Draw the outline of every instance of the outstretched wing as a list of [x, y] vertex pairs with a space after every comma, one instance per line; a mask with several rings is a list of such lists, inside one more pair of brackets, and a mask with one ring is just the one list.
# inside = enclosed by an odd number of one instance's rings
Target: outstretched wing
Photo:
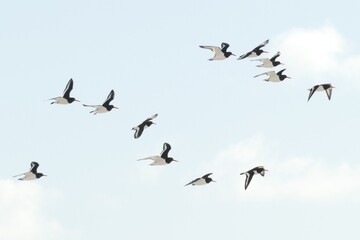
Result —
[[240, 60], [246, 58], [251, 55], [252, 52], [248, 52], [248, 53], [242, 55], [236, 60]]
[[245, 190], [246, 190], [250, 183], [253, 177], [254, 173], [255, 172], [247, 172], [246, 175], [245, 186]]
[[114, 90], [111, 90], [111, 91], [108, 96], [106, 100], [103, 104], [104, 108], [106, 106], [109, 106], [110, 102], [114, 99], [114, 94], [115, 96]]
[[328, 98], [330, 101], [332, 93], [332, 88], [331, 87], [325, 90]]
[[34, 173], [35, 175], [37, 173], [37, 169], [39, 166], [40, 165], [36, 162], [31, 162], [31, 167], [29, 171], [30, 172]]
[[313, 88], [309, 89], [310, 91], [308, 98], [308, 102], [312, 96], [317, 89], [318, 89], [319, 85], [315, 85]]
[[270, 71], [268, 72], [262, 73], [255, 76], [253, 77], [255, 78], [259, 76], [266, 75], [269, 77], [275, 76], [276, 75], [275, 71]]
[[72, 91], [73, 87], [73, 81], [74, 80], [70, 79], [67, 84], [64, 90], [63, 95], [64, 98], [69, 98], [70, 96], [70, 92]]
[[277, 59], [276, 58], [280, 56], [280, 52], [278, 52], [269, 60], [272, 62], [273, 62]]
[[203, 176], [201, 177], [204, 179], [208, 178], [212, 173], [209, 173]]
[[171, 149], [171, 148], [170, 144], [166, 143], [164, 143], [163, 146], [163, 150], [160, 155], [160, 157], [164, 159], [167, 158], [168, 158], [168, 154]]
[[186, 186], [187, 186], [196, 182], [199, 180], [200, 180], [200, 178], [196, 178], [196, 179], [192, 181], [185, 185]]
[[282, 74], [286, 69], [283, 69], [278, 72], [277, 73], [278, 76], [281, 76]]
[[154, 119], [158, 116], [158, 114], [154, 114], [154, 115], [146, 119], [143, 123], [148, 122], [146, 121], [150, 121]]
[[214, 55], [216, 55], [220, 54], [221, 50], [219, 47], [213, 46], [199, 46], [199, 47], [211, 50], [213, 53], [214, 51]]
[[141, 125], [138, 126], [133, 128], [134, 131], [135, 129], [134, 137], [135, 139], [139, 138], [142, 134], [144, 129], [145, 128]]
[[252, 50], [252, 52], [256, 52], [257, 51], [261, 48], [268, 44], [269, 43], [269, 39], [268, 39], [262, 43]]

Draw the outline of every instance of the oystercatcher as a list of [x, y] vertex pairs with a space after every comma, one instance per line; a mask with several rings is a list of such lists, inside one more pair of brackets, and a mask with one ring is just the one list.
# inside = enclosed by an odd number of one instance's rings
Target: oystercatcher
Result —
[[270, 68], [275, 67], [279, 65], [285, 65], [279, 61], [276, 61], [276, 58], [280, 56], [280, 52], [277, 52], [273, 57], [269, 59], [270, 58], [255, 59], [250, 61], [260, 61], [263, 63], [258, 65], [257, 66], [257, 67]]
[[267, 170], [262, 166], [257, 166], [259, 167], [256, 167], [246, 172], [239, 174], [241, 175], [246, 174], [245, 186], [245, 190], [246, 190], [251, 181], [253, 176], [256, 174], [261, 174], [259, 175], [263, 176], [265, 175], [265, 171], [269, 171]]
[[186, 186], [190, 185], [190, 184], [194, 186], [195, 185], [203, 185], [207, 184], [211, 182], [217, 182], [215, 181], [211, 178], [209, 176], [213, 173], [209, 173], [205, 175], [200, 178], [197, 178], [194, 180], [185, 185]]
[[52, 98], [48, 100], [55, 100], [50, 104], [70, 104], [74, 102], [74, 101], [79, 102], [79, 101], [72, 97], [70, 97], [70, 92], [72, 91], [73, 87], [73, 79], [70, 79], [67, 84], [64, 90], [63, 95], [63, 96]]
[[98, 113], [105, 113], [111, 111], [113, 109], [118, 109], [118, 108], [112, 105], [110, 105], [110, 103], [114, 98], [114, 94], [115, 96], [114, 90], [111, 90], [111, 91], [108, 96], [105, 102], [101, 105], [89, 105], [83, 104], [83, 106], [88, 107], [92, 107], [96, 109], [92, 111], [89, 113], [94, 113], [94, 115]]
[[336, 88], [329, 83], [325, 84], [316, 85], [310, 89], [308, 89], [310, 92], [308, 98], [308, 102], [312, 96], [315, 92], [316, 91], [325, 91], [329, 100], [331, 99], [332, 91], [333, 88]]
[[287, 69], [283, 69], [278, 72], [272, 71], [267, 72], [254, 76], [254, 78], [255, 78], [262, 75], [266, 75], [269, 77], [266, 79], [263, 80], [265, 81], [276, 82], [280, 82], [287, 78], [291, 79], [292, 78], [288, 76], [283, 74], [283, 72]]
[[153, 124], [157, 124], [151, 121], [159, 115], [157, 114], [154, 115], [148, 118], [136, 127], [133, 127], [132, 130], [135, 130], [134, 137], [135, 139], [140, 137], [142, 134], [144, 130], [144, 129], [149, 127]]
[[48, 176], [42, 173], [38, 173], [37, 170], [38, 166], [39, 168], [39, 164], [36, 162], [31, 162], [31, 167], [29, 171], [21, 174], [13, 176], [15, 177], [19, 177], [18, 176], [24, 175], [24, 177], [17, 179], [20, 180], [33, 180], [38, 179], [44, 176]]
[[237, 59], [240, 60], [248, 57], [252, 58], [250, 57], [255, 57], [259, 56], [263, 53], [267, 53], [267, 52], [261, 49], [263, 47], [269, 43], [269, 40], [267, 40], [265, 41], [251, 51], [243, 55], [242, 55]]
[[164, 143], [163, 146], [163, 150], [160, 154], [160, 156], [152, 156], [140, 159], [138, 159], [138, 161], [143, 160], [153, 160], [154, 162], [150, 164], [151, 166], [160, 165], [165, 165], [169, 164], [174, 161], [177, 162], [179, 162], [178, 161], [170, 157], [168, 157], [168, 154], [171, 148], [170, 144], [166, 143]]
[[231, 52], [227, 52], [227, 50], [230, 45], [226, 43], [222, 43], [221, 45], [221, 49], [220, 47], [212, 46], [199, 46], [199, 47], [211, 50], [214, 54], [213, 58], [209, 59], [209, 61], [216, 60], [223, 60], [231, 56], [231, 55], [236, 56]]

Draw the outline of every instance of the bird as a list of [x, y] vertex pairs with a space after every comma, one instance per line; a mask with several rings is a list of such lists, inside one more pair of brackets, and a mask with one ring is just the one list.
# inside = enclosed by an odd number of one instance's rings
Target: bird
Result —
[[231, 55], [236, 56], [236, 55], [231, 52], [227, 52], [227, 50], [230, 45], [226, 43], [222, 43], [221, 45], [221, 49], [220, 47], [212, 46], [204, 46], [200, 45], [199, 47], [211, 50], [214, 54], [213, 58], [210, 58], [209, 61], [218, 60], [223, 60], [231, 56]]
[[285, 65], [279, 61], [276, 61], [276, 58], [280, 56], [280, 52], [277, 52], [273, 57], [269, 59], [270, 58], [265, 58], [250, 60], [253, 61], [260, 61], [263, 63], [256, 66], [257, 67], [270, 68], [275, 67], [279, 65]]
[[157, 124], [151, 121], [159, 115], [157, 114], [154, 115], [148, 118], [136, 127], [133, 127], [132, 130], [135, 130], [134, 137], [135, 139], [139, 138], [142, 134], [144, 130], [145, 129], [149, 127], [153, 124]]
[[265, 171], [269, 171], [267, 170], [262, 166], [257, 166], [259, 167], [256, 167], [246, 172], [240, 173], [240, 175], [246, 174], [245, 187], [245, 191], [249, 185], [251, 181], [253, 176], [256, 174], [261, 174], [261, 176], [264, 176], [265, 175]]
[[268, 39], [262, 43], [255, 48], [251, 51], [247, 53], [240, 56], [237, 60], [246, 59], [244, 58], [251, 57], [249, 58], [254, 57], [260, 56], [263, 53], [269, 53], [261, 49], [263, 47], [269, 43], [269, 40]]
[[74, 99], [76, 98], [70, 97], [70, 92], [72, 91], [73, 87], [73, 79], [70, 79], [67, 84], [64, 90], [62, 98], [61, 96], [49, 99], [50, 100], [55, 100], [50, 104], [70, 104], [74, 102], [74, 101], [79, 102], [81, 101]]
[[209, 176], [213, 173], [209, 173], [205, 175], [200, 178], [197, 178], [194, 180], [185, 185], [186, 186], [190, 185], [190, 184], [194, 186], [195, 185], [203, 185], [207, 184], [211, 182], [217, 182], [215, 181], [211, 178]]
[[265, 81], [276, 82], [280, 82], [287, 78], [291, 79], [292, 78], [288, 76], [283, 74], [283, 72], [287, 69], [283, 69], [278, 72], [272, 71], [267, 72], [254, 76], [254, 78], [255, 78], [262, 75], [266, 75], [269, 77], [266, 79], [263, 80]]
[[152, 156], [140, 159], [138, 159], [138, 161], [145, 160], [153, 160], [153, 163], [149, 164], [152, 166], [161, 165], [165, 165], [169, 164], [174, 161], [177, 162], [179, 162], [178, 161], [170, 157], [168, 157], [168, 154], [171, 149], [171, 148], [170, 144], [166, 143], [164, 143], [163, 146], [163, 150], [160, 154], [160, 156]]
[[330, 84], [332, 83], [328, 83], [326, 84], [322, 84], [313, 86], [311, 89], [307, 89], [310, 91], [308, 98], [308, 102], [312, 96], [313, 95], [315, 91], [325, 91], [329, 100], [331, 99], [332, 91], [333, 88], [336, 88]]
[[23, 175], [25, 176], [17, 180], [33, 180], [38, 179], [44, 176], [48, 176], [42, 173], [38, 173], [37, 171], [37, 167], [38, 169], [39, 165], [38, 163], [33, 161], [32, 163], [31, 161], [31, 167], [29, 171], [18, 175], [13, 176], [13, 177], [17, 177]]
[[114, 90], [111, 90], [111, 91], [108, 96], [105, 102], [101, 105], [89, 105], [83, 104], [83, 106], [88, 107], [93, 107], [96, 109], [92, 111], [89, 113], [94, 113], [94, 115], [98, 113], [105, 113], [111, 111], [113, 109], [118, 109], [118, 108], [112, 105], [110, 105], [110, 103], [114, 98], [115, 95]]

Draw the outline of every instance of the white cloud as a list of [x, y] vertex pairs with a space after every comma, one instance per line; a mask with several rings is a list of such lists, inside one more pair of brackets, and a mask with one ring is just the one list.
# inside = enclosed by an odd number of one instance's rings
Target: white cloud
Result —
[[282, 53], [281, 59], [292, 72], [292, 75], [301, 80], [308, 79], [313, 82], [319, 83], [325, 82], [329, 82], [329, 79], [349, 80], [354, 83], [360, 85], [358, 83], [360, 77], [356, 67], [360, 64], [360, 54], [353, 51], [355, 49], [350, 49], [349, 46], [351, 46], [350, 41], [341, 35], [334, 27], [328, 26], [323, 27], [314, 29], [304, 29], [300, 28], [294, 29], [286, 33], [281, 34], [274, 39], [274, 51], [280, 50]]
[[[231, 199], [235, 198], [240, 201], [253, 200], [265, 201], [277, 199], [291, 199], [311, 201], [340, 201], [345, 200], [360, 201], [360, 164], [351, 166], [343, 162], [336, 164], [331, 164], [320, 158], [299, 156], [299, 157], [282, 156], [278, 154], [281, 150], [281, 146], [277, 146], [260, 136], [257, 136], [233, 145], [219, 154], [217, 158], [213, 161], [213, 168], [217, 170], [217, 176], [220, 182], [229, 187], [223, 190], [222, 195], [229, 199], [229, 194], [233, 195]], [[245, 176], [240, 176], [240, 172], [248, 170], [259, 165], [262, 165], [269, 170], [264, 177], [256, 174], [246, 192], [244, 189]]]
[[8, 180], [0, 180], [0, 239], [13, 240], [25, 239], [30, 240], [44, 240], [55, 239], [62, 230], [60, 225], [56, 220], [45, 218], [42, 207], [44, 196], [44, 191], [40, 186], [33, 182], [16, 182]]

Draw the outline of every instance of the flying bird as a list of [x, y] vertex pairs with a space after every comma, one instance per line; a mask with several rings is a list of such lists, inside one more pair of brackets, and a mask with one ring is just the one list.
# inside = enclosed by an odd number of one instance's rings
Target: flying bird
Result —
[[178, 161], [170, 157], [168, 157], [168, 154], [171, 149], [171, 148], [170, 144], [166, 143], [164, 143], [163, 146], [163, 150], [160, 154], [160, 156], [152, 156], [140, 159], [138, 159], [138, 161], [143, 160], [153, 160], [153, 163], [149, 164], [152, 166], [161, 165], [165, 165], [169, 164], [174, 161], [177, 162], [179, 162]]
[[48, 176], [42, 173], [38, 173], [37, 170], [38, 166], [39, 168], [39, 164], [36, 162], [31, 162], [31, 167], [29, 171], [15, 176], [13, 177], [17, 177], [23, 175], [25, 176], [17, 180], [33, 180], [38, 179], [44, 176]]
[[231, 55], [236, 56], [231, 52], [227, 52], [227, 50], [230, 45], [226, 43], [222, 43], [221, 45], [221, 49], [220, 47], [212, 46], [199, 46], [199, 47], [211, 50], [214, 54], [213, 58], [210, 58], [209, 61], [216, 60], [223, 60], [231, 56]]
[[311, 89], [307, 89], [310, 91], [308, 98], [308, 102], [309, 101], [313, 94], [317, 91], [325, 91], [329, 100], [331, 99], [332, 91], [333, 88], [336, 88], [329, 83], [327, 84], [322, 84], [313, 86]]
[[211, 178], [209, 176], [213, 173], [209, 173], [205, 175], [200, 178], [197, 178], [194, 180], [185, 185], [186, 186], [190, 185], [190, 184], [194, 186], [195, 185], [203, 185], [207, 184], [211, 182], [217, 182], [215, 181]]
[[262, 176], [266, 175], [265, 174], [265, 171], [269, 171], [267, 170], [262, 166], [257, 166], [259, 167], [256, 167], [246, 172], [239, 174], [241, 175], [246, 174], [245, 186], [245, 190], [246, 190], [252, 179], [254, 175], [259, 174]]
[[149, 127], [153, 124], [157, 124], [152, 121], [152, 120], [158, 116], [158, 114], [156, 114], [148, 118], [136, 127], [133, 127], [132, 130], [135, 130], [134, 137], [135, 139], [139, 138], [142, 134], [144, 130], [145, 129]]
[[88, 107], [92, 107], [96, 109], [92, 111], [89, 113], [94, 113], [94, 115], [98, 113], [105, 113], [111, 111], [113, 109], [118, 109], [118, 108], [112, 105], [110, 105], [110, 103], [114, 98], [115, 95], [114, 90], [111, 90], [111, 91], [108, 96], [105, 102], [101, 105], [89, 105], [83, 104], [83, 106]]
[[283, 72], [287, 69], [283, 69], [278, 72], [272, 71], [267, 72], [254, 76], [254, 78], [255, 78], [262, 75], [266, 75], [269, 77], [266, 79], [263, 80], [265, 81], [276, 82], [280, 82], [287, 78], [291, 79], [292, 78], [288, 76], [283, 74]]
[[258, 65], [257, 66], [257, 67], [270, 68], [275, 67], [279, 65], [285, 65], [279, 61], [276, 61], [276, 58], [280, 56], [280, 52], [277, 52], [273, 57], [269, 59], [270, 58], [255, 59], [250, 61], [260, 61], [263, 63]]
[[269, 53], [261, 49], [263, 47], [269, 43], [269, 40], [267, 40], [265, 41], [251, 51], [245, 54], [240, 56], [237, 60], [239, 60], [244, 59], [248, 57], [252, 58], [250, 57], [255, 57], [259, 56], [263, 53]]
[[73, 87], [73, 79], [70, 79], [67, 84], [64, 90], [63, 95], [64, 96], [61, 96], [49, 99], [54, 101], [50, 103], [52, 104], [70, 104], [74, 102], [74, 101], [79, 102], [79, 101], [72, 97], [70, 97], [70, 92], [72, 91]]

